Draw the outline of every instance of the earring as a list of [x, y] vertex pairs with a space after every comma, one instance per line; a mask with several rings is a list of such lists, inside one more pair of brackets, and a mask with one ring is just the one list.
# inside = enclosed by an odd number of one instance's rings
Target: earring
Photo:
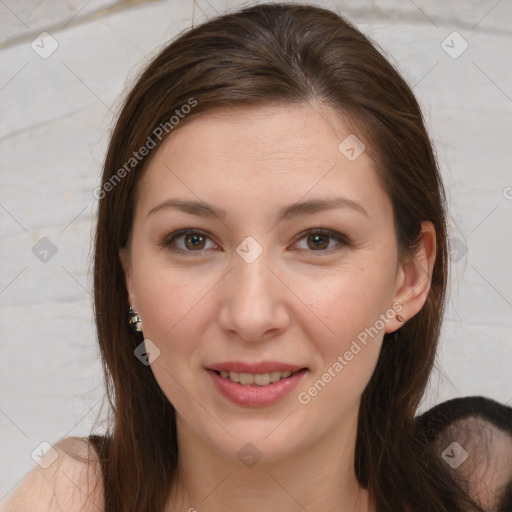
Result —
[[[397, 329], [393, 334], [393, 342], [398, 342], [400, 337], [399, 329]], [[402, 315], [398, 314], [396, 316], [397, 321], [401, 323], [405, 322], [404, 321], [404, 319]]]
[[128, 314], [129, 318], [128, 322], [130, 327], [133, 332], [142, 332], [142, 320], [140, 316], [136, 311], [135, 313], [130, 305]]

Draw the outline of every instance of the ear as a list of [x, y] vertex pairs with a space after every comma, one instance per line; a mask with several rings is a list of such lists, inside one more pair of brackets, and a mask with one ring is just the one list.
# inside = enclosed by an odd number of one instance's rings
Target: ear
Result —
[[[413, 257], [400, 264], [397, 275], [394, 297], [394, 303], [401, 303], [402, 309], [395, 309], [403, 317], [404, 321], [408, 320], [421, 310], [427, 298], [430, 288], [433, 268], [436, 256], [436, 234], [435, 229], [432, 223], [428, 221], [424, 221], [421, 225], [421, 242]], [[395, 319], [386, 325], [386, 332], [393, 332], [399, 328], [404, 324]]]
[[124, 273], [128, 296], [129, 302], [132, 306], [135, 311], [137, 311], [137, 309], [133, 287], [133, 283], [131, 269], [131, 264], [130, 253], [128, 248], [121, 248], [118, 253]]

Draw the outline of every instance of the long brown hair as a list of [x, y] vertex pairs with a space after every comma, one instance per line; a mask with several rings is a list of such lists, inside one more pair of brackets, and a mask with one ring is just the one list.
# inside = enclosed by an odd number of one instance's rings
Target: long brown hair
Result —
[[152, 155], [169, 133], [207, 111], [225, 107], [318, 101], [342, 114], [364, 141], [370, 141], [380, 178], [393, 204], [397, 242], [403, 258], [412, 255], [418, 243], [421, 221], [432, 221], [437, 233], [437, 253], [428, 298], [422, 310], [401, 328], [399, 341], [393, 342], [386, 334], [374, 374], [362, 396], [357, 433], [355, 470], [360, 483], [368, 488], [380, 511], [414, 510], [444, 512], [479, 510], [454, 482], [444, 464], [423, 441], [414, 435], [414, 416], [433, 367], [443, 310], [447, 275], [447, 258], [444, 191], [433, 151], [417, 101], [407, 84], [371, 41], [335, 12], [303, 4], [260, 4], [215, 18], [182, 34], [159, 53], [144, 70], [126, 98], [110, 141], [100, 189], [94, 265], [95, 317], [113, 423], [112, 431], [99, 443], [104, 473], [106, 511], [161, 512], [178, 475], [175, 411], [159, 387], [151, 371], [133, 355], [142, 338], [130, 332], [127, 321], [128, 299], [122, 267], [118, 255], [119, 248], [126, 246], [130, 237], [137, 184], [150, 156], [141, 157], [140, 147], [149, 147]]

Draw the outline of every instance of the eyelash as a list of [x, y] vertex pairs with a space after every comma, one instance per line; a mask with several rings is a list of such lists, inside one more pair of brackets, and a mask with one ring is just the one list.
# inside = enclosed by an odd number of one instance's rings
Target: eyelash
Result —
[[[299, 234], [294, 244], [311, 235], [317, 235], [326, 236], [339, 242], [339, 246], [334, 248], [326, 249], [319, 249], [318, 251], [305, 249], [299, 249], [314, 253], [326, 253], [330, 254], [345, 247], [350, 245], [350, 241], [346, 235], [335, 231], [323, 228], [313, 228]], [[197, 229], [187, 228], [172, 233], [163, 240], [160, 245], [175, 253], [187, 254], [191, 254], [194, 256], [200, 256], [206, 249], [200, 249], [196, 251], [177, 248], [173, 245], [177, 239], [190, 234], [196, 234], [209, 239], [211, 238], [204, 232]]]

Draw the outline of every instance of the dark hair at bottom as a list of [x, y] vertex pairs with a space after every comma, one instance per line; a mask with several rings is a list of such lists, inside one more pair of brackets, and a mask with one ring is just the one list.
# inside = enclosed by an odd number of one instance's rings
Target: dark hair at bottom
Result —
[[512, 436], [512, 408], [502, 404], [492, 399], [481, 396], [468, 396], [455, 398], [438, 404], [416, 418], [417, 429], [421, 431], [428, 441], [433, 441], [455, 421], [471, 417], [478, 417], [488, 421], [505, 432]]
[[[475, 419], [484, 420], [484, 424], [488, 423], [507, 434], [512, 446], [512, 408], [494, 400], [483, 396], [469, 396], [455, 398], [438, 404], [417, 417], [416, 422], [417, 436], [424, 439], [426, 443], [433, 444], [437, 441], [443, 440], [448, 434], [450, 427], [458, 422], [468, 420], [465, 425], [459, 428], [470, 429], [470, 436], [480, 438], [471, 440], [476, 444], [480, 441], [485, 441], [485, 436], [480, 427], [473, 431], [471, 421]], [[496, 490], [494, 510], [498, 512], [512, 512], [512, 478], [502, 491]], [[477, 462], [481, 464], [492, 464], [495, 454], [485, 449], [482, 458]], [[470, 483], [465, 477], [461, 477], [466, 488], [470, 489]], [[509, 473], [512, 474], [512, 466]]]

